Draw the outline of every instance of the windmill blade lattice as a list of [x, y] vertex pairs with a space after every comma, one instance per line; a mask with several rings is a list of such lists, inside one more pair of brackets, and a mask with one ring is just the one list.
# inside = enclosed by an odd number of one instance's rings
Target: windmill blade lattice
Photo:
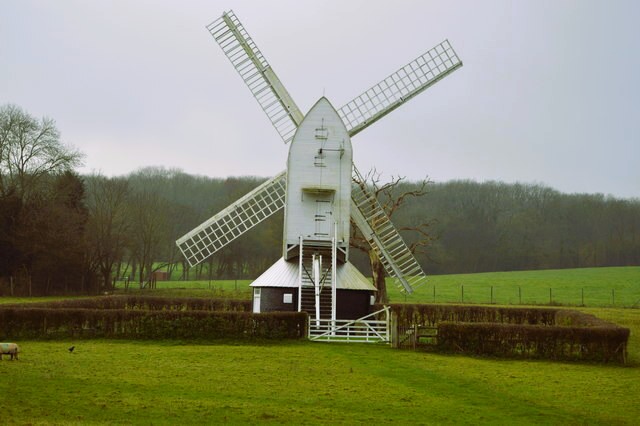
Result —
[[355, 223], [376, 253], [381, 261], [386, 271], [400, 290], [409, 293], [426, 282], [427, 278], [416, 258], [407, 246], [405, 242], [378, 201], [374, 193], [366, 187], [365, 181], [354, 165], [353, 168], [352, 203], [351, 215]]
[[403, 67], [346, 104], [337, 111], [345, 124], [351, 136], [355, 135], [404, 103], [422, 92], [463, 65], [448, 41], [445, 40], [416, 59]]
[[198, 264], [255, 226], [283, 208], [285, 204], [286, 180], [286, 171], [270, 179], [199, 226], [176, 241], [179, 248], [191, 266]]
[[244, 81], [286, 144], [290, 142], [298, 126], [303, 119], [303, 115], [239, 20], [232, 11], [223, 13], [222, 17], [207, 26], [207, 28]]

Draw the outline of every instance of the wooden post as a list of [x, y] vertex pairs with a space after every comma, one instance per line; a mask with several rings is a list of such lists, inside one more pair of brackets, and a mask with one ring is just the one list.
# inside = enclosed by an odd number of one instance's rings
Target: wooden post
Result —
[[437, 302], [436, 301], [436, 287], [434, 283], [433, 290], [433, 303]]
[[552, 290], [550, 287], [549, 292], [549, 303], [551, 306], [552, 302]]
[[461, 285], [461, 302], [464, 303], [464, 285]]
[[519, 303], [520, 305], [522, 304], [521, 295], [521, 286], [518, 286]]
[[397, 315], [395, 312], [391, 312], [390, 319], [390, 328], [391, 340], [392, 348], [399, 348], [398, 330], [397, 323]]

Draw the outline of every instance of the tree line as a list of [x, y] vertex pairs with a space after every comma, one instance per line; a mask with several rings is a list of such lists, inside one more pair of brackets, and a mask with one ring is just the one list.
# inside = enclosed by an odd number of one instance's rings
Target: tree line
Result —
[[[75, 170], [82, 160], [81, 153], [63, 144], [52, 120], [34, 118], [17, 106], [0, 106], [0, 294], [95, 293], [109, 289], [114, 279], [125, 276], [144, 285], [152, 281], [154, 271], [161, 269], [175, 279], [254, 279], [282, 255], [282, 211], [245, 234], [195, 268], [189, 268], [176, 248], [175, 240], [264, 181], [257, 177], [233, 177], [222, 179], [191, 175], [178, 170], [155, 167], [141, 169], [126, 176], [112, 177], [98, 175], [80, 176]], [[421, 248], [415, 255], [427, 273], [434, 274], [553, 268], [640, 265], [640, 199], [623, 199], [597, 194], [564, 194], [542, 185], [462, 181], [440, 183], [410, 182], [397, 178], [385, 191], [378, 191], [382, 204], [394, 206], [393, 221], [410, 246]], [[370, 274], [370, 260], [366, 254], [352, 249], [351, 259], [366, 275]], [[405, 198], [400, 207], [389, 201]], [[421, 195], [404, 197], [412, 192]]]

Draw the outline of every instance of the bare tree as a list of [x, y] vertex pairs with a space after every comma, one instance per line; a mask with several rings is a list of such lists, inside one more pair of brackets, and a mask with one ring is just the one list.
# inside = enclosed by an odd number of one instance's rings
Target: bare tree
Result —
[[108, 178], [101, 176], [91, 176], [86, 180], [87, 190], [87, 206], [89, 213], [86, 236], [93, 266], [98, 270], [103, 279], [103, 285], [108, 288], [111, 284], [114, 265], [123, 258], [125, 249], [129, 240], [129, 235], [131, 228], [131, 222], [129, 218], [129, 186], [127, 180], [120, 178]]
[[166, 212], [166, 206], [167, 202], [160, 197], [157, 193], [144, 190], [135, 194], [132, 198], [131, 208], [132, 228], [132, 254], [134, 258], [139, 266], [139, 281], [141, 286], [145, 286], [147, 282], [151, 282], [153, 272], [161, 267], [166, 267], [167, 263], [154, 267], [154, 263], [159, 257], [164, 244], [167, 239], [168, 218]]
[[14, 193], [23, 200], [30, 195], [43, 177], [52, 174], [57, 174], [67, 171], [80, 164], [82, 156], [77, 150], [64, 145], [60, 141], [60, 135], [53, 120], [48, 118], [36, 119], [15, 105], [7, 105], [0, 108], [0, 195]]
[[[381, 174], [374, 169], [363, 177], [365, 182], [357, 182], [357, 184], [364, 184], [376, 197], [389, 218], [391, 218], [400, 211], [408, 200], [425, 196], [428, 192], [427, 187], [431, 182], [426, 178], [415, 184], [406, 185], [406, 177], [392, 176], [389, 182], [381, 183]], [[377, 288], [376, 303], [388, 303], [388, 297], [386, 283], [387, 273], [378, 255], [371, 247], [352, 221], [351, 228], [352, 235], [350, 240], [351, 246], [367, 254], [370, 262], [374, 286]], [[434, 238], [428, 232], [431, 222], [424, 218], [420, 217], [417, 222], [408, 224], [397, 228], [403, 235], [410, 251], [414, 254], [424, 250]]]

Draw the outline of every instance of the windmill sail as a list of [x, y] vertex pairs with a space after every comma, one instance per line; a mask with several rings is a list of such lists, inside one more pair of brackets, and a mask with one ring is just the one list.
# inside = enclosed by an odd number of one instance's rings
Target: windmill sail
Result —
[[[230, 11], [206, 27], [240, 75], [284, 141], [289, 143], [305, 118], [266, 60], [234, 13]], [[353, 136], [460, 67], [462, 63], [449, 43], [445, 40], [345, 105], [337, 111], [347, 130], [348, 136]], [[284, 171], [204, 223], [176, 242], [191, 265], [197, 264], [266, 218], [285, 206], [286, 178]], [[419, 264], [373, 194], [368, 189], [354, 166], [354, 184], [351, 193], [351, 216], [381, 260], [387, 272], [401, 289], [409, 293], [427, 280]]]
[[350, 136], [353, 136], [428, 88], [463, 65], [448, 41], [445, 40], [424, 54], [392, 74], [381, 82], [375, 85], [337, 110], [348, 130]]
[[415, 288], [426, 282], [427, 278], [421, 267], [392, 223], [373, 193], [368, 190], [361, 175], [354, 166], [353, 170], [352, 203], [351, 215], [355, 223], [383, 263], [386, 271], [401, 291], [412, 293]]
[[264, 183], [199, 226], [176, 241], [176, 243], [191, 266], [198, 264], [256, 225], [283, 208], [285, 203], [286, 171], [281, 173]]
[[245, 29], [233, 12], [224, 12], [223, 16], [207, 26], [207, 28], [240, 75], [284, 141], [288, 143], [292, 138], [298, 125], [303, 120], [303, 115], [281, 82]]

